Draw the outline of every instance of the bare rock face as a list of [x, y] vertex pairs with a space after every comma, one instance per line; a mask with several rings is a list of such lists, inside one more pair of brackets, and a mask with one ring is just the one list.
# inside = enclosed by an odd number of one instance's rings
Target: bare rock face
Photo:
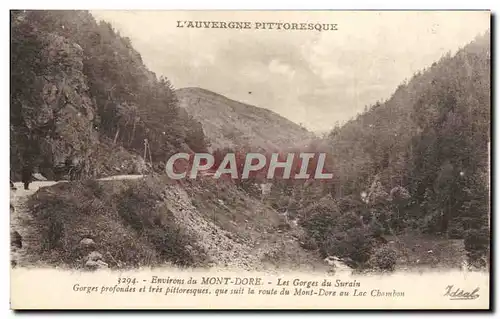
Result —
[[131, 153], [119, 145], [115, 145], [112, 141], [101, 139], [101, 140], [96, 153], [93, 158], [97, 165], [97, 174], [101, 174], [105, 176], [117, 174], [148, 174], [149, 169], [144, 160], [139, 156]]
[[46, 148], [50, 150], [54, 162], [58, 164], [69, 160], [83, 166], [90, 160], [98, 141], [91, 122], [95, 119], [95, 108], [90, 97], [89, 88], [86, 82], [86, 78], [83, 73], [83, 50], [75, 44], [60, 36], [50, 34], [46, 36], [47, 43], [42, 54], [46, 59], [51, 72], [43, 77], [42, 98], [43, 102], [42, 109], [48, 109], [46, 118], [54, 125], [54, 138], [45, 138]]
[[[64, 37], [53, 33], [38, 32], [36, 36], [36, 42], [38, 46], [37, 59], [24, 66], [23, 72], [32, 72], [31, 83], [19, 83], [18, 86], [28, 85], [31, 92], [18, 94], [12, 107], [15, 111], [22, 115], [26, 128], [31, 132], [38, 132], [32, 138], [36, 138], [39, 149], [34, 156], [43, 173], [49, 178], [53, 178], [54, 168], [69, 162], [75, 162], [82, 167], [87, 167], [98, 143], [98, 137], [94, 127], [93, 122], [96, 117], [96, 107], [92, 100], [86, 77], [83, 72], [83, 51], [80, 46]], [[14, 131], [14, 139], [18, 139], [21, 145], [26, 132], [17, 127]], [[88, 176], [90, 172], [83, 172]]]

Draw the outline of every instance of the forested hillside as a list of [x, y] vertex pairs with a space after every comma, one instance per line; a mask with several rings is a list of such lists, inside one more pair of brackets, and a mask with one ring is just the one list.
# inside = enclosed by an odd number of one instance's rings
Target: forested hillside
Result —
[[[16, 180], [23, 165], [38, 167], [50, 178], [57, 167], [67, 171], [69, 166], [78, 167], [84, 176], [93, 176], [105, 173], [107, 167], [117, 166], [122, 159], [117, 159], [117, 163], [108, 163], [110, 147], [120, 147], [143, 156], [144, 139], [148, 139], [151, 152], [147, 159], [157, 163], [166, 161], [167, 157], [179, 150], [204, 150], [206, 146], [201, 124], [191, 118], [184, 110], [179, 108], [171, 83], [164, 77], [159, 78], [145, 67], [139, 53], [134, 50], [129, 39], [119, 35], [108, 22], [97, 22], [88, 11], [11, 11], [11, 175]], [[136, 155], [125, 155], [127, 160]]]
[[[325, 254], [352, 255], [361, 263], [365, 263], [377, 245], [372, 241], [382, 235], [399, 235], [404, 233], [431, 234], [444, 238], [465, 239], [465, 248], [474, 260], [486, 257], [489, 245], [489, 152], [490, 130], [490, 33], [477, 38], [453, 56], [448, 54], [428, 68], [417, 73], [408, 81], [400, 85], [389, 99], [366, 108], [364, 112], [341, 127], [333, 128], [328, 137], [316, 144], [316, 150], [328, 151], [335, 180], [332, 184], [321, 183], [295, 186], [282, 182], [273, 190], [272, 203], [277, 207], [298, 215], [310, 233], [312, 241], [311, 246], [323, 249]], [[347, 247], [357, 246], [351, 251], [343, 250], [348, 241]]]
[[[129, 39], [120, 35], [109, 23], [96, 21], [87, 11], [11, 11], [11, 69], [10, 144], [11, 179], [18, 180], [24, 167], [37, 168], [49, 179], [56, 179], [75, 168], [79, 173], [76, 180], [106, 175], [160, 172], [146, 179], [127, 183], [117, 180], [107, 185], [92, 180], [56, 185], [37, 192], [22, 209], [38, 223], [41, 242], [50, 244], [39, 248], [40, 259], [76, 263], [74, 246], [87, 236], [101, 245], [99, 249], [113, 253], [118, 250], [120, 258], [109, 257], [106, 263], [142, 265], [169, 262], [192, 265], [209, 263], [210, 258], [222, 265], [233, 263], [250, 268], [263, 263], [314, 265], [328, 256], [338, 256], [357, 269], [377, 268], [391, 270], [396, 265], [458, 266], [465, 249], [472, 265], [483, 267], [489, 264], [489, 214], [490, 210], [489, 159], [491, 96], [490, 32], [480, 36], [453, 55], [449, 54], [400, 85], [389, 99], [375, 103], [341, 127], [335, 127], [326, 137], [314, 139], [310, 132], [270, 111], [241, 103], [200, 88], [174, 89], [169, 80], [148, 70]], [[268, 155], [272, 152], [327, 152], [326, 171], [333, 173], [333, 181], [275, 179], [269, 193], [264, 194], [259, 176], [244, 180], [214, 180], [204, 175], [193, 181], [172, 182], [162, 175], [164, 162], [174, 153], [212, 151], [218, 165], [226, 152], [237, 152], [238, 157], [255, 150]], [[127, 235], [129, 248], [124, 249], [122, 233]]]

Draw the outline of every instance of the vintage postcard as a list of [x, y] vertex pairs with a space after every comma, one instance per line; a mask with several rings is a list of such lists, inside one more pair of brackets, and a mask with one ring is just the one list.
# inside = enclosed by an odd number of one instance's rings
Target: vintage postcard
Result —
[[86, 11], [12, 10], [10, 49], [10, 191], [11, 309], [18, 309], [468, 309], [490, 309], [490, 235], [491, 11]]

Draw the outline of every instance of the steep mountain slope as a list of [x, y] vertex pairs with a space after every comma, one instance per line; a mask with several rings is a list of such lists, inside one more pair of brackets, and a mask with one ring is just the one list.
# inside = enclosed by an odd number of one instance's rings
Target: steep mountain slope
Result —
[[282, 149], [287, 146], [291, 146], [314, 137], [311, 132], [267, 109], [257, 107], [232, 100], [213, 92], [199, 88], [182, 88], [175, 91], [181, 107], [185, 108], [194, 118], [202, 123], [203, 129], [211, 144], [212, 149], [242, 147], [259, 148], [272, 151]]
[[[382, 103], [376, 103], [365, 112], [342, 127], [331, 132], [329, 143], [339, 157], [336, 161], [343, 179], [354, 181], [349, 175], [350, 171], [369, 180], [376, 174], [381, 174], [383, 184], [393, 187], [397, 185], [412, 185], [419, 188], [419, 193], [423, 193], [427, 178], [437, 177], [442, 165], [449, 161], [457, 172], [468, 170], [469, 174], [478, 171], [488, 172], [488, 161], [487, 144], [489, 140], [490, 110], [490, 35], [488, 32], [457, 52], [455, 56], [447, 55], [427, 69], [417, 73], [406, 83], [401, 84], [390, 98]], [[423, 164], [424, 156], [433, 163]], [[342, 166], [348, 158], [347, 166]]]
[[300, 227], [288, 223], [281, 215], [258, 200], [242, 192], [232, 183], [222, 184], [211, 180], [203, 181], [191, 181], [186, 184], [172, 182], [162, 177], [147, 177], [134, 180], [125, 180], [126, 175], [111, 181], [88, 181], [68, 183], [64, 182], [40, 189], [31, 198], [24, 198], [16, 214], [24, 220], [16, 223], [17, 229], [25, 239], [24, 249], [14, 249], [17, 266], [29, 266], [35, 262], [46, 265], [76, 268], [91, 268], [96, 265], [88, 262], [91, 255], [100, 256], [101, 266], [113, 268], [124, 268], [142, 266], [156, 267], [170, 265], [196, 267], [223, 267], [252, 270], [264, 269], [271, 270], [283, 269], [320, 270], [326, 271], [328, 267], [315, 252], [309, 252], [300, 247], [301, 234]]
[[[373, 105], [368, 111], [331, 134], [329, 143], [334, 149], [334, 159], [340, 181], [337, 189], [338, 195], [357, 192], [371, 184], [377, 174], [387, 191], [397, 186], [407, 187], [415, 202], [424, 205], [419, 210], [422, 215], [443, 210], [442, 224], [435, 230], [446, 232], [451, 219], [463, 213], [471, 213], [471, 209], [463, 207], [463, 203], [478, 198], [487, 203], [489, 164], [488, 144], [490, 140], [491, 105], [490, 100], [490, 36], [488, 32], [457, 52], [455, 56], [447, 55], [428, 69], [418, 73], [407, 83], [400, 85], [391, 98], [384, 102]], [[476, 212], [485, 215], [485, 206]]]
[[139, 53], [133, 48], [130, 40], [119, 35], [109, 23], [96, 21], [88, 11], [11, 11], [11, 110], [10, 114], [11, 150], [11, 178], [18, 179], [23, 166], [37, 167], [50, 178], [56, 174], [55, 170], [62, 167], [68, 172], [70, 166], [78, 167], [83, 176], [103, 175], [106, 166], [120, 166], [120, 159], [114, 164], [102, 165], [101, 160], [107, 160], [98, 148], [120, 147], [135, 155], [125, 155], [124, 161], [143, 154], [145, 138], [150, 142], [150, 161], [161, 164], [171, 154], [181, 150], [206, 150], [205, 139], [201, 125], [179, 107], [170, 82], [164, 77], [159, 78], [145, 66]]
[[[346, 124], [331, 131], [328, 137], [315, 144], [316, 148], [330, 153], [330, 166], [334, 174], [333, 183], [312, 185], [306, 188], [300, 185], [286, 195], [277, 196], [276, 204], [284, 203], [287, 209], [297, 211], [310, 235], [327, 254], [337, 253], [352, 254], [365, 263], [373, 248], [372, 241], [366, 235], [375, 237], [412, 233], [416, 236], [430, 234], [446, 239], [453, 238], [464, 240], [471, 262], [484, 266], [489, 249], [489, 148], [491, 115], [490, 76], [491, 72], [490, 35], [487, 31], [453, 55], [447, 54], [427, 69], [417, 73], [408, 81], [400, 85], [388, 100], [376, 103]], [[358, 244], [357, 249], [350, 252], [338, 250], [347, 241]], [[360, 251], [366, 251], [366, 256], [358, 256]], [[276, 194], [284, 193], [277, 187]]]
[[[11, 169], [15, 178], [24, 165], [33, 165], [49, 172], [60, 166], [75, 165], [81, 167], [86, 178], [111, 172], [134, 173], [143, 163], [144, 138], [150, 141], [152, 161], [159, 164], [176, 151], [207, 151], [207, 138], [213, 148], [243, 148], [281, 150], [299, 145], [297, 150], [329, 152], [328, 171], [334, 173], [334, 181], [293, 183], [288, 180], [275, 182], [268, 198], [249, 191], [248, 185], [223, 184], [209, 178], [175, 184], [158, 176], [139, 181], [104, 184], [93, 181], [62, 183], [39, 191], [20, 207], [41, 227], [42, 245], [37, 253], [44, 261], [80, 266], [88, 249], [98, 248], [111, 266], [159, 265], [169, 262], [181, 265], [205, 265], [211, 262], [253, 269], [266, 263], [316, 266], [321, 257], [332, 255], [348, 258], [359, 268], [387, 263], [388, 238], [401, 238], [400, 234], [430, 234], [446, 242], [451, 237], [462, 241], [471, 261], [481, 261], [488, 253], [489, 181], [488, 145], [490, 138], [490, 34], [479, 37], [452, 57], [448, 55], [397, 88], [391, 99], [376, 104], [342, 127], [335, 128], [326, 139], [318, 141], [306, 130], [270, 111], [238, 102], [199, 88], [174, 90], [168, 79], [159, 78], [145, 67], [138, 52], [106, 22], [97, 23], [87, 11], [23, 11], [12, 13], [11, 132]], [[96, 247], [81, 247], [81, 243], [90, 241]]]
[[[12, 230], [25, 239], [25, 248], [13, 256], [22, 267], [36, 260], [49, 264], [61, 264], [79, 267], [100, 264], [118, 268], [145, 265], [156, 266], [171, 263], [179, 265], [204, 266], [210, 263], [254, 269], [269, 264], [273, 266], [324, 266], [316, 253], [303, 250], [299, 244], [300, 228], [292, 229], [279, 213], [231, 182], [225, 186], [214, 180], [173, 185], [163, 174], [155, 174], [144, 180], [103, 182], [94, 180], [97, 176], [151, 172], [144, 160], [160, 164], [172, 153], [182, 151], [206, 151], [206, 140], [202, 125], [191, 116], [186, 108], [179, 107], [178, 100], [168, 79], [159, 78], [145, 67], [140, 56], [133, 48], [129, 39], [121, 37], [108, 23], [97, 21], [86, 11], [13, 11], [11, 15], [12, 29], [11, 118], [11, 178], [17, 181], [24, 166], [37, 167], [50, 180], [34, 193], [39, 183], [32, 184], [29, 192], [20, 191], [21, 201], [12, 201], [17, 212], [13, 216]], [[282, 147], [310, 136], [308, 132], [270, 111], [242, 104], [200, 89], [180, 90], [181, 104], [190, 106], [192, 97], [216, 106], [204, 115], [195, 112], [201, 119], [215, 121], [219, 127], [208, 126], [215, 134], [217, 127], [237, 136], [222, 141], [222, 146], [249, 146], [269, 149]], [[61, 165], [66, 170], [79, 166], [82, 172], [78, 181], [55, 183]], [[143, 158], [144, 139], [148, 139], [151, 151], [150, 158]]]

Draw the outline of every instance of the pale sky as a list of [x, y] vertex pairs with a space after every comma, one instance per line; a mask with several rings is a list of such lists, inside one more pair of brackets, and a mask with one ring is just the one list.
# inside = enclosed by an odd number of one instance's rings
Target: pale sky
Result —
[[[197, 11], [91, 11], [97, 20], [107, 20], [123, 36], [130, 37], [134, 47], [141, 55], [146, 66], [158, 75], [167, 76], [176, 88], [189, 87], [201, 87], [240, 101], [269, 109], [297, 123], [301, 123], [311, 131], [325, 131], [333, 127], [336, 121], [344, 122], [363, 110], [365, 106], [390, 97], [398, 85], [418, 71], [429, 66], [450, 50], [452, 54], [490, 28], [490, 12], [434, 12], [388, 11], [384, 12], [314, 11], [307, 12], [289, 11], [241, 11], [237, 12]], [[177, 20], [230, 21], [310, 23], [336, 23], [338, 31], [278, 30], [248, 30], [198, 29], [176, 28]]]

